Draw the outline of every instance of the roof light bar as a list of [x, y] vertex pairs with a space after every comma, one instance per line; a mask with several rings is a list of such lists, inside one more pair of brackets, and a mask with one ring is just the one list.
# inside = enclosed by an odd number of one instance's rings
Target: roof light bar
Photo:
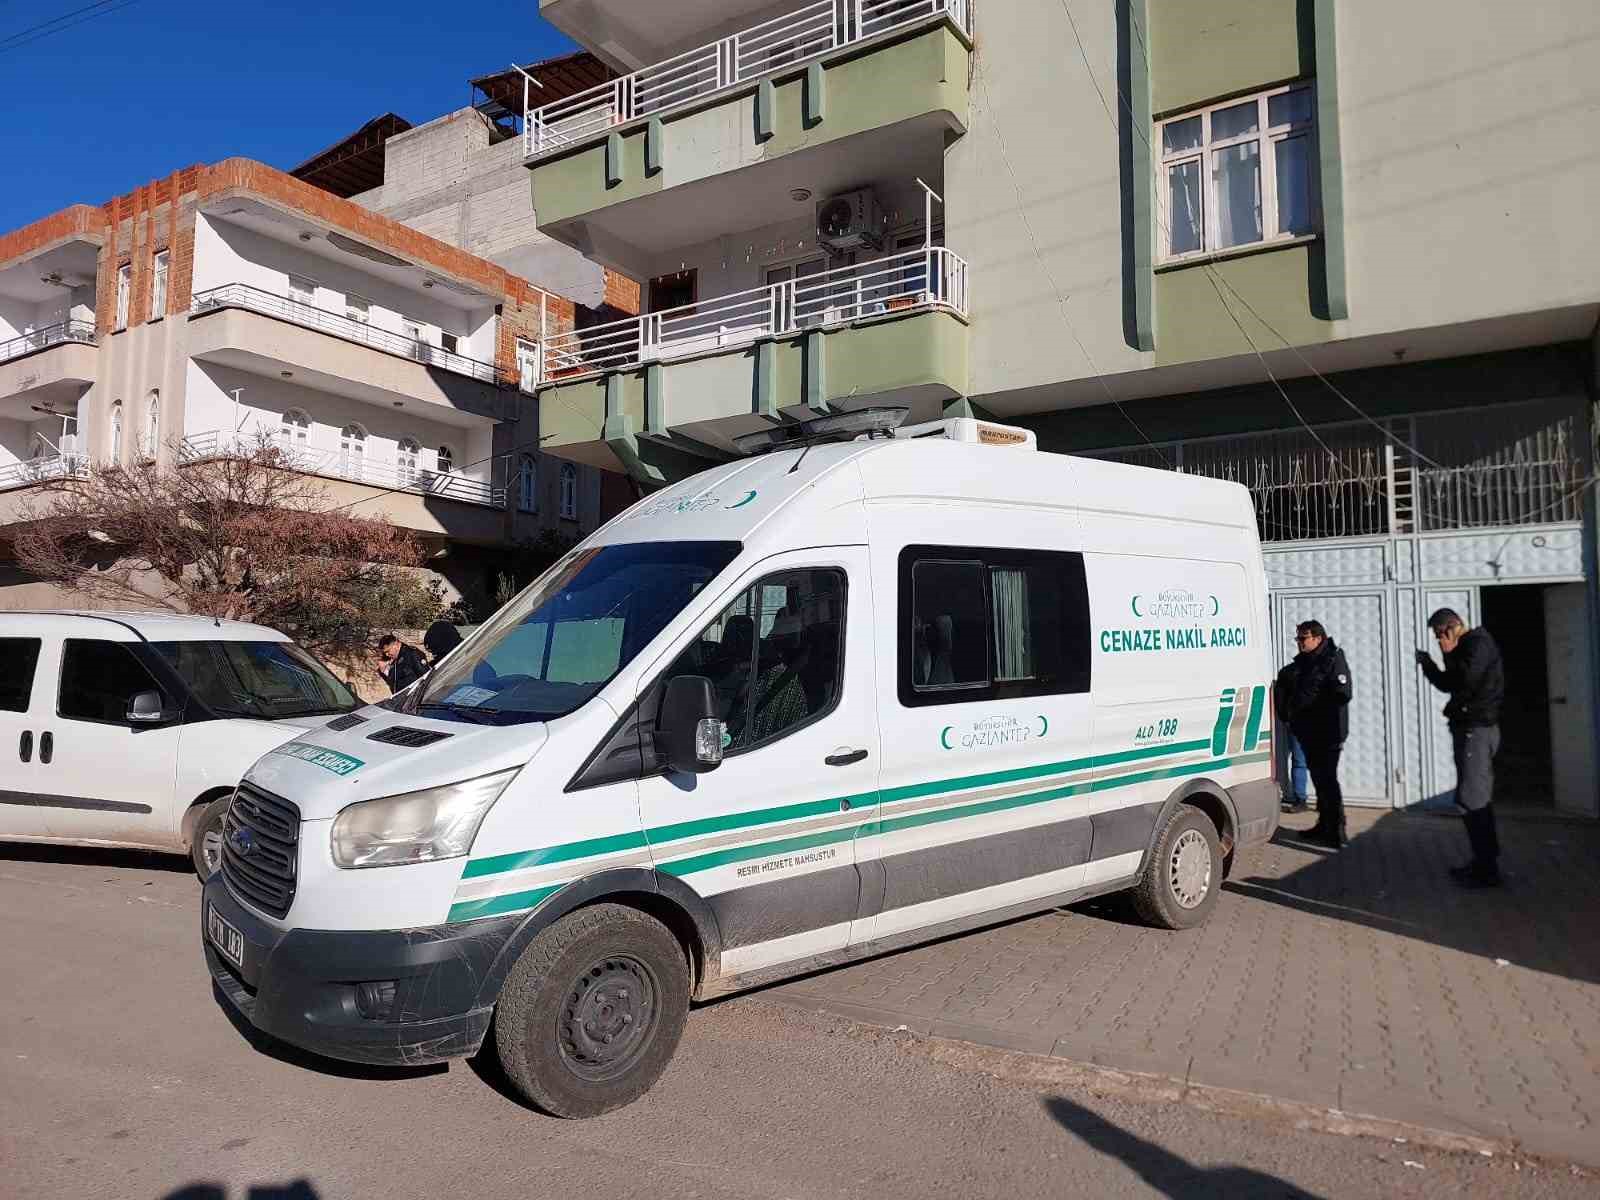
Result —
[[783, 449], [801, 447], [832, 439], [865, 436], [889, 437], [905, 420], [910, 411], [907, 406], [880, 406], [822, 416], [792, 424], [776, 426], [733, 438], [734, 446], [743, 454], [755, 455]]

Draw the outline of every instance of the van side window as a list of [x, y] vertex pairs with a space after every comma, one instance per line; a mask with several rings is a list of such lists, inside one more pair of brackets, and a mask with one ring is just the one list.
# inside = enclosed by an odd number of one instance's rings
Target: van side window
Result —
[[771, 742], [832, 710], [840, 693], [846, 577], [836, 569], [787, 571], [767, 577], [741, 593], [678, 658], [662, 679], [688, 674], [710, 677], [731, 740], [725, 751], [732, 754]]
[[59, 717], [124, 724], [130, 699], [139, 692], [162, 690], [148, 671], [126, 646], [114, 642], [84, 639], [68, 639], [64, 642], [57, 710]]
[[41, 647], [41, 640], [36, 638], [0, 638], [0, 663], [5, 663], [5, 670], [0, 673], [0, 711], [15, 712], [28, 712], [34, 678]]
[[899, 697], [904, 706], [965, 703], [1016, 697], [1083, 693], [1089, 689], [1090, 642], [1087, 595], [1082, 555], [1075, 553], [965, 547], [909, 546], [900, 555]]

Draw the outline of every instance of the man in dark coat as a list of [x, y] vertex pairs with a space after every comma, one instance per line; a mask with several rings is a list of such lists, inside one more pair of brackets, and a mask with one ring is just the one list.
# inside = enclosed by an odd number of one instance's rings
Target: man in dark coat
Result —
[[1353, 694], [1350, 671], [1344, 655], [1317, 620], [1308, 620], [1296, 626], [1297, 655], [1282, 677], [1283, 710], [1287, 715], [1291, 732], [1301, 744], [1317, 798], [1318, 821], [1301, 839], [1337, 849], [1346, 843], [1346, 831], [1342, 792], [1338, 778], [1338, 763], [1348, 732], [1348, 707]]
[[397, 693], [428, 673], [428, 665], [421, 652], [416, 647], [406, 644], [394, 634], [385, 634], [377, 643], [379, 658], [377, 671], [386, 681], [392, 693]]
[[1442, 652], [1445, 666], [1441, 670], [1426, 651], [1418, 650], [1415, 658], [1432, 685], [1451, 696], [1443, 711], [1450, 729], [1457, 775], [1456, 802], [1462, 808], [1473, 861], [1450, 870], [1451, 876], [1465, 887], [1494, 887], [1502, 882], [1498, 867], [1499, 846], [1492, 804], [1494, 780], [1493, 761], [1500, 744], [1499, 717], [1505, 690], [1503, 663], [1497, 644], [1485, 629], [1469, 629], [1456, 611], [1444, 607], [1431, 615], [1428, 624]]

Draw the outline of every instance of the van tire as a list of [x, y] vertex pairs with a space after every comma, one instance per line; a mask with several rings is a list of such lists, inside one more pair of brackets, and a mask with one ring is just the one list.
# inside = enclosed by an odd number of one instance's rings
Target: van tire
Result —
[[563, 1118], [590, 1118], [623, 1106], [642, 1096], [662, 1075], [683, 1033], [689, 1005], [690, 972], [684, 947], [660, 921], [631, 907], [603, 902], [568, 914], [537, 934], [516, 961], [505, 982], [494, 1017], [495, 1045], [509, 1081], [526, 1099], [546, 1113]]
[[1204, 922], [1216, 905], [1223, 877], [1223, 856], [1215, 825], [1206, 814], [1188, 805], [1178, 805], [1158, 835], [1142, 875], [1131, 896], [1136, 912], [1148, 925], [1171, 930], [1192, 928]]
[[[202, 881], [209, 879], [210, 875], [221, 866], [221, 840], [223, 832], [223, 825], [232, 797], [231, 792], [199, 807], [199, 814], [193, 822], [190, 837], [190, 852], [195, 871]], [[212, 838], [211, 851], [207, 850], [207, 834]]]

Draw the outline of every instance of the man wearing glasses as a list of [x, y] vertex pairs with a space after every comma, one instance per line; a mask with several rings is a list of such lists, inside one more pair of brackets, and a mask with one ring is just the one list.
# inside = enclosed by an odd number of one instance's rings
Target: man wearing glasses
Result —
[[1342, 792], [1338, 778], [1338, 763], [1348, 732], [1348, 708], [1353, 692], [1347, 660], [1319, 621], [1309, 620], [1297, 625], [1295, 639], [1298, 653], [1282, 678], [1282, 710], [1286, 713], [1292, 735], [1301, 744], [1317, 798], [1318, 821], [1300, 839], [1338, 850], [1347, 841]]
[[1445, 665], [1442, 671], [1426, 651], [1418, 649], [1415, 659], [1432, 685], [1451, 696], [1443, 711], [1450, 729], [1457, 775], [1456, 802], [1464, 811], [1464, 821], [1472, 852], [1472, 862], [1450, 869], [1451, 877], [1462, 886], [1476, 888], [1494, 887], [1502, 883], [1498, 867], [1499, 846], [1492, 804], [1494, 779], [1492, 762], [1501, 742], [1498, 721], [1504, 694], [1504, 674], [1501, 654], [1492, 636], [1485, 629], [1469, 629], [1456, 611], [1444, 607], [1429, 616], [1428, 625], [1442, 653]]

